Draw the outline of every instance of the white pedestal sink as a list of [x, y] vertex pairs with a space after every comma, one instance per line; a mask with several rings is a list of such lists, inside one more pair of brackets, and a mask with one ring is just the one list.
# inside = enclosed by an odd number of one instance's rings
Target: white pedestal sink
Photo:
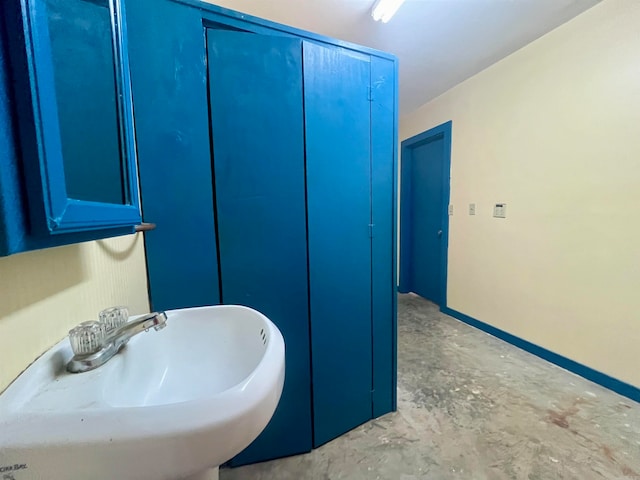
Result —
[[168, 311], [167, 329], [135, 336], [122, 351], [101, 367], [85, 373], [71, 374], [65, 370], [72, 353], [66, 338], [31, 365], [0, 397], [0, 472], [9, 473], [17, 480], [39, 478], [50, 480], [174, 480], [186, 478], [213, 478], [217, 467], [247, 447], [266, 426], [276, 408], [284, 383], [284, 340], [274, 324], [257, 311], [242, 306], [214, 306]]

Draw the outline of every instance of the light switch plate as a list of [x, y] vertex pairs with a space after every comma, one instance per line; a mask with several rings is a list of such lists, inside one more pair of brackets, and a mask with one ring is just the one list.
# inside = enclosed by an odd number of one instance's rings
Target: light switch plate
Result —
[[504, 203], [499, 203], [495, 204], [494, 209], [493, 216], [496, 218], [506, 218], [506, 204]]
[[450, 204], [448, 206], [448, 215], [453, 215], [453, 206], [454, 205]]
[[476, 204], [474, 203], [470, 203], [469, 206], [469, 215], [475, 215], [476, 213]]

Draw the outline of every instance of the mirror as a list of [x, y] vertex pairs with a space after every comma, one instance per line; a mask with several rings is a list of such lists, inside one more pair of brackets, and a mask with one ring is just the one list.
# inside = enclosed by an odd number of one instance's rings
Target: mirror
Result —
[[117, 56], [118, 46], [115, 33], [117, 23], [116, 10], [110, 0], [46, 0], [48, 29], [49, 33], [64, 172], [67, 194], [69, 199], [116, 204], [128, 204], [125, 162], [126, 156], [123, 140], [122, 116], [118, 99], [120, 88]]

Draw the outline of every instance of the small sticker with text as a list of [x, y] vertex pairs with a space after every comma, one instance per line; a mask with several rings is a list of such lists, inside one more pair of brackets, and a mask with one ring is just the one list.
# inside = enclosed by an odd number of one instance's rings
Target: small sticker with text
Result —
[[0, 470], [1, 480], [16, 480], [16, 477], [14, 476], [14, 472], [27, 469], [27, 464], [15, 464], [11, 465], [0, 465]]

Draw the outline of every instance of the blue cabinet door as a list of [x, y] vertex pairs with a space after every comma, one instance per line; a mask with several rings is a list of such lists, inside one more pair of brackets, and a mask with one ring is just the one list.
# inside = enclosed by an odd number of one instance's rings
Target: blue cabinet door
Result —
[[131, 233], [140, 221], [132, 111], [124, 23], [124, 7], [121, 1], [103, 2], [40, 0], [0, 2], [0, 148], [0, 256]]
[[372, 418], [372, 341], [371, 222], [370, 87], [370, 57], [336, 47], [330, 47], [304, 42], [304, 84], [307, 172], [310, 295], [314, 423], [314, 447], [322, 444]]
[[221, 303], [246, 305], [261, 311], [276, 324], [284, 336], [286, 348], [286, 370], [284, 388], [280, 402], [272, 420], [257, 440], [233, 460], [232, 464], [239, 465], [309, 451], [311, 447], [311, 416], [307, 256], [302, 78], [302, 47], [299, 39], [208, 29], [207, 36], [215, 201], [217, 224], [221, 294]]
[[[24, 0], [3, 5], [2, 20], [6, 19], [11, 58], [11, 79], [19, 88], [14, 89], [15, 107], [20, 141], [22, 166], [30, 220], [30, 234], [41, 237], [133, 226], [141, 221], [138, 196], [135, 146], [124, 6], [121, 0], [99, 2], [38, 0]], [[64, 236], [57, 244], [69, 243]], [[31, 248], [27, 240], [22, 250]]]

